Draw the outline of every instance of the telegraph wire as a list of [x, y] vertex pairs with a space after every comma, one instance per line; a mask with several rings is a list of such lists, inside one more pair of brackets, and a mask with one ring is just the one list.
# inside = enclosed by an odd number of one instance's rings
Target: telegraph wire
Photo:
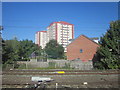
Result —
[[[6, 26], [5, 24], [4, 27], [6, 27], [6, 28], [47, 28], [42, 26]], [[84, 27], [84, 26], [81, 27], [81, 26], [79, 28], [89, 28], [89, 29], [92, 28], [92, 29], [96, 29], [96, 28], [102, 28], [102, 29], [107, 27], [103, 27], [103, 26], [102, 27], [93, 27], [93, 26], [90, 26], [90, 27]], [[76, 27], [75, 28], [76, 28]], [[77, 27], [78, 28], [78, 27]], [[109, 28], [109, 27], [108, 28]]]

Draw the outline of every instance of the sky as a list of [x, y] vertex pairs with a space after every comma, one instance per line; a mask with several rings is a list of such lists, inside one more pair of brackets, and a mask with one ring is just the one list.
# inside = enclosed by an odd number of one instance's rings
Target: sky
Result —
[[119, 20], [118, 19], [118, 3], [116, 2], [3, 2], [2, 5], [2, 24], [4, 28], [3, 32], [2, 30], [2, 35], [3, 39], [7, 40], [12, 39], [17, 36], [18, 40], [26, 40], [24, 39], [32, 40], [34, 43], [35, 39], [35, 34], [37, 31], [41, 31], [46, 30], [47, 26], [51, 25], [50, 24], [50, 23], [58, 21], [64, 21], [69, 23], [74, 24], [74, 38], [75, 38], [82, 34], [86, 35], [88, 37], [100, 37], [109, 29], [109, 25], [111, 21]]

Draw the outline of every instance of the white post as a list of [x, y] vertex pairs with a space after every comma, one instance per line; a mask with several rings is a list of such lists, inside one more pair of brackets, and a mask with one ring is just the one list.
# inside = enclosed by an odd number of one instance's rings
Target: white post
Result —
[[58, 86], [58, 83], [56, 83], [56, 90], [57, 90]]

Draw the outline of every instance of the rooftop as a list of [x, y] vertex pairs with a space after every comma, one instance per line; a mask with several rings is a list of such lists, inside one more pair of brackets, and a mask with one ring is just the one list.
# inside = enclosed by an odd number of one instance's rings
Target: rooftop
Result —
[[35, 33], [42, 32], [48, 32], [46, 31], [38, 31]]
[[48, 26], [49, 28], [52, 24], [57, 23], [68, 25], [74, 25], [64, 21], [59, 21], [57, 22], [53, 22]]

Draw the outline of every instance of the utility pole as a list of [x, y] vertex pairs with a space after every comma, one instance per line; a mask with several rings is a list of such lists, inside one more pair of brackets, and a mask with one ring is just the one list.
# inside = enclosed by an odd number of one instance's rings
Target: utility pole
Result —
[[2, 35], [3, 26], [0, 26], [0, 48], [2, 45], [2, 38], [1, 33]]
[[0, 39], [2, 39], [1, 34], [3, 33], [1, 31], [3, 30], [3, 26], [0, 26]]
[[[4, 27], [0, 26], [0, 68], [2, 68], [2, 40], [1, 33], [2, 35], [1, 31], [4, 29], [2, 28]], [[0, 71], [1, 71], [1, 70], [0, 69]]]
[[2, 47], [2, 38], [1, 33], [2, 35], [3, 26], [0, 26], [0, 47]]

